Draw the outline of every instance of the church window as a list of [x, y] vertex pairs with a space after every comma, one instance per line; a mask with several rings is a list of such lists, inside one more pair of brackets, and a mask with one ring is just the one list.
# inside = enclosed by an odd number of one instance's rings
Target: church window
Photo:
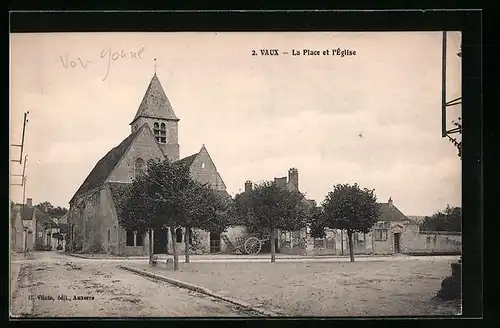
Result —
[[134, 231], [128, 230], [127, 229], [126, 236], [126, 246], [134, 246]]
[[166, 124], [164, 123], [159, 124], [157, 121], [155, 124], [154, 122], [154, 130], [153, 128], [154, 135], [158, 143], [166, 143], [166, 139], [167, 135], [166, 130]]
[[161, 123], [160, 128], [160, 143], [166, 143], [166, 125], [165, 123]]
[[205, 164], [204, 161], [201, 165], [201, 168], [205, 168]]
[[143, 159], [139, 158], [137, 158], [135, 162], [135, 177], [137, 177], [144, 173], [146, 169], [146, 165]]
[[183, 236], [182, 228], [178, 228], [175, 230], [176, 238], [176, 242], [178, 243], [182, 243], [182, 234]]

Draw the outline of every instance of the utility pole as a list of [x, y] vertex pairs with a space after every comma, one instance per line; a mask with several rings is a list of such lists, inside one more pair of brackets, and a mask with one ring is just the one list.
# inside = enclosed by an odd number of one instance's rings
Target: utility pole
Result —
[[20, 147], [21, 151], [20, 150], [20, 155], [19, 160], [11, 160], [14, 162], [19, 162], [19, 164], [22, 164], [22, 159], [24, 147], [25, 134], [26, 130], [26, 126], [28, 122], [27, 115], [28, 117], [29, 111], [28, 111], [24, 113], [24, 119], [22, 137], [21, 144], [11, 144], [12, 147]]

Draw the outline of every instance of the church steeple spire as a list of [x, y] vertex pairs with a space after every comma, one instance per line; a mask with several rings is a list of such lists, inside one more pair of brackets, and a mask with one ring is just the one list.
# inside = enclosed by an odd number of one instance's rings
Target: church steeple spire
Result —
[[132, 133], [139, 129], [143, 124], [147, 122], [160, 146], [169, 159], [173, 161], [178, 160], [179, 156], [178, 133], [178, 119], [166, 94], [160, 82], [156, 73], [156, 58], [155, 60], [155, 71], [139, 107], [134, 118], [130, 124]]
[[166, 95], [164, 90], [155, 72], [152, 78], [144, 96], [133, 120], [131, 123], [132, 124], [140, 117], [154, 118], [158, 118], [168, 120], [179, 120], [176, 116], [171, 105], [169, 100]]

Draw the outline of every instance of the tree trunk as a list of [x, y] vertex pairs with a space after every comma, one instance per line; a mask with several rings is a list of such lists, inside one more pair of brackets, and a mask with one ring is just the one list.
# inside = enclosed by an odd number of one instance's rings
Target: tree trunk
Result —
[[275, 263], [275, 255], [276, 251], [275, 246], [275, 228], [271, 228], [270, 234], [271, 252], [271, 262], [274, 263]]
[[188, 227], [186, 227], [185, 234], [185, 263], [190, 263], [190, 255], [189, 246], [190, 228]]
[[354, 262], [353, 244], [352, 239], [353, 235], [353, 231], [348, 229], [347, 231], [348, 237], [349, 248], [350, 254], [350, 261], [353, 262]]
[[343, 257], [344, 253], [344, 245], [343, 234], [343, 230], [341, 230], [341, 254]]
[[171, 228], [170, 229], [171, 233], [171, 237], [173, 249], [173, 253], [174, 261], [173, 259], [174, 265], [174, 271], [177, 271], [179, 268], [179, 264], [177, 251], [176, 244], [176, 236], [175, 229]]
[[149, 265], [152, 266], [153, 258], [153, 230], [150, 228], [148, 232], [149, 232]]

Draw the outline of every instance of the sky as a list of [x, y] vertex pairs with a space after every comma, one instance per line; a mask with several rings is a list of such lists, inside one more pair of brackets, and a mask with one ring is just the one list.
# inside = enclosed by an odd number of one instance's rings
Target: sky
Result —
[[[68, 202], [99, 159], [130, 134], [130, 123], [134, 116], [155, 70], [180, 122], [179, 127], [180, 157], [197, 153], [204, 143], [232, 195], [242, 191], [246, 180], [257, 182], [287, 175], [288, 168], [298, 168], [300, 189], [307, 197], [320, 203], [336, 183], [348, 183], [375, 190], [378, 201], [386, 203], [390, 196], [398, 208], [406, 215], [429, 215], [447, 206], [461, 206], [461, 162], [453, 145], [441, 136], [441, 76], [442, 32], [436, 32], [286, 32], [253, 32], [195, 33], [64, 33], [10, 34], [10, 91], [11, 143], [20, 144], [24, 112], [29, 110], [24, 152], [28, 157], [26, 168], [26, 196], [36, 203], [48, 201], [57, 206], [69, 206]], [[458, 55], [461, 39], [460, 32], [449, 32], [447, 46], [447, 101], [461, 96], [461, 64]], [[22, 203], [22, 187], [12, 185], [11, 200]], [[449, 111], [448, 125], [460, 115], [460, 105]], [[278, 49], [280, 56], [260, 56], [260, 49]], [[356, 55], [344, 56], [332, 55], [332, 49], [356, 51]], [[11, 174], [22, 174], [22, 165], [11, 161]], [[11, 147], [11, 159], [19, 159], [19, 147]], [[304, 50], [319, 51], [319, 55], [304, 55]], [[11, 183], [20, 183], [20, 177], [12, 177]]]

